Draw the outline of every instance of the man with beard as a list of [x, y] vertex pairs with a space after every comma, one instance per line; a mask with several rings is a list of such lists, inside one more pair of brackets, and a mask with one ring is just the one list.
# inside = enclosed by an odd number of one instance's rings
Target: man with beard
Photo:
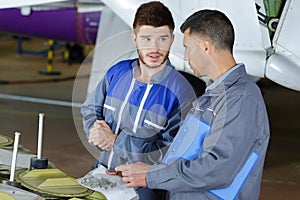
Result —
[[[114, 169], [117, 165], [136, 162], [144, 162], [150, 164], [156, 164], [160, 163], [166, 151], [168, 146], [172, 141], [179, 127], [181, 121], [191, 107], [191, 102], [196, 98], [192, 87], [187, 81], [171, 64], [168, 58], [170, 48], [174, 40], [173, 29], [174, 31], [174, 22], [171, 13], [161, 2], [153, 1], [141, 5], [137, 10], [133, 24], [134, 33], [132, 35], [132, 39], [137, 49], [138, 54], [138, 58], [119, 62], [110, 68], [97, 86], [93, 94], [89, 96], [82, 106], [81, 112], [83, 116], [83, 125], [88, 138], [89, 143], [97, 146], [101, 152], [100, 157], [98, 162], [109, 169]], [[151, 190], [147, 188], [136, 189], [141, 200], [150, 199], [156, 200], [165, 199], [166, 191], [162, 190]]]

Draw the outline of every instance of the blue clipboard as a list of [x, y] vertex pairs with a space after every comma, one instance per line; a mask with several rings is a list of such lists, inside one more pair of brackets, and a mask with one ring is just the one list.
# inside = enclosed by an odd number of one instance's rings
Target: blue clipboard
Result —
[[[182, 125], [162, 161], [163, 163], [167, 164], [175, 160], [182, 158], [182, 159], [191, 160], [195, 159], [199, 157], [203, 150], [203, 143], [206, 136], [210, 131], [210, 125], [204, 121], [191, 114], [189, 114], [184, 121]], [[259, 158], [259, 154], [257, 152], [253, 152], [247, 160], [240, 171], [236, 176], [230, 186], [226, 188], [211, 190], [207, 191], [222, 200], [234, 200], [237, 196], [253, 169]]]
[[207, 191], [214, 195], [220, 199], [225, 200], [232, 200], [236, 199], [236, 198], [243, 186], [247, 179], [251, 173], [259, 158], [259, 154], [257, 152], [253, 152], [247, 160], [240, 171], [239, 172], [235, 177], [233, 181], [230, 185], [229, 187], [221, 189], [220, 189], [211, 190]]
[[210, 130], [210, 125], [206, 122], [202, 120], [191, 114], [189, 114], [184, 121], [168, 150], [162, 161], [163, 163], [167, 164], [175, 160], [182, 158], [188, 160], [192, 160], [198, 157], [202, 152], [203, 141]]

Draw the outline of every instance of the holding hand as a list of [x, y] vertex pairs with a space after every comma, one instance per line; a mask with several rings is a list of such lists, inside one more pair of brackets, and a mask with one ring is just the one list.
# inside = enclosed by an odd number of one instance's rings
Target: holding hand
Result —
[[104, 150], [108, 151], [112, 149], [117, 136], [113, 133], [109, 126], [108, 126], [104, 120], [96, 120], [94, 124], [94, 126], [90, 131], [89, 138], [88, 142], [91, 144], [96, 145], [100, 148]]
[[146, 175], [148, 167], [148, 165], [144, 163], [139, 162], [137, 163], [125, 165], [121, 165], [115, 168], [116, 171], [120, 171], [121, 172], [123, 177], [123, 181], [126, 183], [126, 187], [130, 188], [133, 187], [145, 187], [147, 186], [146, 179]]

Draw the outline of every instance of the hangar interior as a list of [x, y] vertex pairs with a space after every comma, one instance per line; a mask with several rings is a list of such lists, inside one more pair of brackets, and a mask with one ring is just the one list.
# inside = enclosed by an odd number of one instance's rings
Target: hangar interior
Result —
[[[72, 113], [72, 107], [69, 105], [57, 105], [50, 102], [41, 102], [40, 99], [49, 100], [57, 100], [63, 102], [72, 102], [72, 97], [73, 87], [75, 79], [63, 79], [67, 77], [77, 76], [76, 75], [82, 63], [74, 63], [71, 65], [63, 61], [61, 54], [61, 50], [56, 50], [53, 62], [53, 70], [61, 72], [57, 75], [46, 76], [39, 73], [40, 70], [44, 70], [47, 64], [47, 57], [36, 55], [18, 53], [17, 40], [10, 34], [2, 33], [0, 39], [0, 94], [2, 95], [0, 99], [0, 117], [1, 119], [0, 134], [13, 138], [16, 131], [21, 131], [20, 144], [34, 154], [37, 150], [38, 116], [41, 112], [45, 114], [43, 132], [43, 156], [47, 157], [56, 166], [63, 171], [76, 177], [81, 177], [91, 170], [94, 165], [96, 160], [85, 147], [77, 133]], [[267, 200], [296, 199], [300, 194], [299, 190], [300, 184], [300, 161], [299, 146], [300, 138], [299, 134], [300, 126], [299, 122], [300, 102], [300, 93], [283, 87], [266, 79], [262, 79], [257, 82], [261, 89], [268, 109], [271, 128], [271, 137], [263, 176], [260, 200]], [[47, 41], [39, 38], [31, 38], [23, 41], [23, 48], [29, 50], [37, 50], [47, 48]], [[88, 82], [88, 76], [80, 78], [82, 89], [87, 88]], [[20, 97], [32, 97], [33, 101], [26, 99]], [[93, 48], [89, 46], [84, 50], [89, 51]], [[90, 71], [86, 70], [87, 76]], [[91, 60], [87, 60], [86, 63], [91, 62]], [[8, 99], [12, 97], [16, 99]]]

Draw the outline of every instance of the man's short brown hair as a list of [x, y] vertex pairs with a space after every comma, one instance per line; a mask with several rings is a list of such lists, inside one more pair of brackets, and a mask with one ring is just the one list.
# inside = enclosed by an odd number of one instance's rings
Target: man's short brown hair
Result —
[[136, 12], [133, 24], [133, 28], [134, 30], [143, 25], [148, 25], [156, 27], [159, 27], [167, 25], [171, 31], [173, 31], [175, 26], [174, 21], [172, 15], [170, 11], [165, 5], [158, 1], [150, 1], [152, 2], [145, 3], [140, 5]]

